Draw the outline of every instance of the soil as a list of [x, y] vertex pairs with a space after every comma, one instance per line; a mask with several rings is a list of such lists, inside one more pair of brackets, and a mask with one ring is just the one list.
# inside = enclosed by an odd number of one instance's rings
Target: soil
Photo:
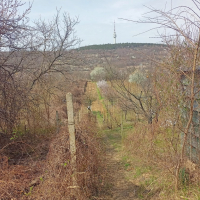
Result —
[[[104, 198], [107, 200], [129, 200], [148, 199], [144, 197], [150, 192], [147, 190], [142, 186], [134, 184], [134, 180], [129, 179], [128, 176], [130, 173], [130, 168], [126, 167], [122, 160], [123, 154], [122, 156], [123, 152], [121, 142], [121, 135], [118, 133], [114, 133], [113, 132], [111, 140], [109, 137], [105, 136], [105, 140], [107, 148], [106, 151], [106, 160], [107, 166], [108, 182], [109, 194]], [[134, 169], [133, 172], [131, 173], [134, 173]]]

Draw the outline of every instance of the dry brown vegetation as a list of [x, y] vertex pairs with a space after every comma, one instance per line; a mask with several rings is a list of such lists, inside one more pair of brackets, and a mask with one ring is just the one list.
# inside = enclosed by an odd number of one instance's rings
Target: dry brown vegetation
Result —
[[[69, 137], [68, 133], [68, 129], [66, 125], [67, 120], [66, 105], [62, 98], [65, 98], [65, 94], [67, 90], [61, 92], [57, 92], [56, 96], [51, 98], [50, 104], [51, 106], [49, 113], [46, 113], [46, 109], [41, 104], [39, 121], [36, 121], [31, 127], [27, 126], [27, 132], [20, 135], [16, 135], [16, 138], [10, 139], [14, 135], [1, 135], [1, 143], [2, 147], [0, 151], [1, 155], [1, 189], [0, 193], [2, 199], [10, 198], [21, 199], [63, 199], [70, 198], [70, 195], [74, 189], [73, 186], [70, 190], [72, 173], [70, 165]], [[104, 180], [102, 171], [103, 169], [103, 164], [101, 160], [102, 151], [100, 145], [97, 135], [98, 129], [96, 126], [96, 122], [95, 117], [83, 110], [82, 117], [76, 125], [77, 164], [78, 180], [79, 189], [76, 198], [81, 199], [86, 199], [99, 194]], [[76, 117], [82, 105], [86, 81], [76, 81], [76, 84], [71, 84], [71, 90], [74, 96], [74, 106]], [[56, 109], [59, 113], [59, 133], [56, 134], [57, 130], [55, 126], [55, 113]], [[46, 126], [45, 128], [44, 119], [40, 117], [42, 113], [47, 117], [49, 116], [48, 123], [48, 130]]]
[[104, 67], [108, 65], [108, 62], [112, 64], [116, 68], [122, 69], [126, 68], [133, 69], [134, 67], [143, 68], [151, 68], [151, 61], [154, 59], [158, 60], [168, 55], [168, 54], [164, 46], [141, 46], [143, 47], [127, 48], [121, 48], [113, 50], [81, 50], [77, 52], [77, 53], [81, 55], [82, 58], [84, 58], [84, 62], [80, 70], [82, 71], [86, 71], [94, 69], [96, 67]]
[[[36, 22], [34, 30], [28, 29], [24, 19], [30, 10], [31, 6], [17, 19], [16, 8], [21, 7], [22, 3], [12, 0], [5, 0], [5, 4], [0, 3], [2, 11], [6, 10], [12, 13], [9, 18], [0, 13], [5, 25], [0, 32], [2, 41], [0, 53], [0, 150], [0, 196], [1, 200], [12, 199], [76, 199], [80, 200], [100, 198], [104, 196], [105, 188], [109, 183], [105, 169], [106, 162], [115, 167], [117, 163], [108, 162], [104, 158], [102, 139], [107, 139], [112, 143], [112, 147], [125, 154], [120, 164], [128, 171], [128, 178], [132, 184], [126, 184], [128, 191], [134, 190], [136, 194], [131, 193], [132, 197], [144, 199], [199, 199], [200, 193], [198, 188], [200, 184], [199, 153], [199, 72], [200, 56], [199, 49], [200, 43], [199, 22], [193, 23], [188, 15], [199, 17], [192, 9], [178, 8], [176, 15], [171, 11], [165, 12], [151, 8], [151, 11], [159, 14], [157, 18], [148, 18], [142, 23], [151, 22], [169, 27], [177, 33], [168, 37], [162, 36], [166, 44], [165, 48], [160, 46], [148, 47], [139, 47], [131, 49], [99, 50], [71, 50], [79, 41], [77, 37], [72, 37], [74, 26], [78, 23], [78, 19], [72, 19], [65, 14], [63, 16], [66, 34], [62, 35], [58, 27], [60, 18], [60, 10], [50, 24], [46, 24], [41, 21]], [[66, 93], [71, 92], [73, 96], [73, 105], [75, 113], [77, 158], [77, 168], [75, 176], [72, 167], [67, 120]], [[106, 73], [98, 78], [104, 81], [96, 83], [87, 80], [90, 72], [93, 68], [106, 65]], [[120, 186], [114, 186], [114, 191], [122, 187], [120, 178], [126, 178], [122, 176], [112, 179], [120, 182]], [[126, 196], [120, 193], [113, 194], [114, 199], [117, 194], [120, 199]], [[192, 0], [197, 9], [200, 2], [196, 0]], [[73, 185], [74, 176], [77, 177], [77, 187]], [[117, 177], [117, 170], [113, 170], [112, 177]], [[115, 152], [118, 162], [121, 155]], [[181, 27], [177, 21], [184, 20]], [[107, 186], [107, 191], [112, 190], [112, 186]], [[32, 42], [22, 40], [26, 37]], [[91, 110], [87, 110], [87, 106], [91, 106]], [[25, 46], [18, 46], [19, 42]], [[8, 39], [8, 35], [14, 36]]]
[[[73, 188], [71, 180], [72, 175], [72, 171], [70, 165], [69, 137], [66, 131], [67, 127], [63, 127], [58, 135], [52, 140], [50, 147], [46, 160], [45, 165], [43, 168], [42, 180], [38, 180], [39, 182], [38, 186], [34, 190], [35, 192], [31, 195], [30, 199], [34, 198], [39, 199], [52, 199], [50, 198], [59, 199], [70, 199], [70, 195], [72, 190], [76, 190], [76, 188]], [[77, 154], [76, 152], [77, 160], [77, 173], [78, 185], [79, 187], [76, 196], [77, 199], [86, 199], [90, 197], [95, 196], [99, 194], [99, 186], [103, 180], [102, 174], [100, 170], [102, 165], [100, 160], [101, 154], [101, 149], [95, 137], [96, 132], [95, 127], [96, 125], [94, 119], [90, 118], [90, 120], [86, 114], [83, 121], [76, 127], [76, 140]]]
[[[85, 110], [82, 114], [82, 121], [79, 117], [79, 111], [83, 105], [86, 82], [82, 73], [77, 74], [74, 70], [82, 63], [81, 58], [71, 48], [79, 44], [79, 40], [74, 34], [74, 28], [78, 22], [77, 18], [73, 19], [65, 13], [61, 14], [60, 9], [52, 20], [47, 22], [40, 20], [34, 23], [34, 27], [29, 26], [26, 18], [31, 9], [31, 5], [19, 16], [16, 10], [25, 4], [15, 0], [5, 0], [0, 3], [1, 24], [0, 65], [0, 120], [0, 199], [7, 199], [87, 199], [99, 194], [103, 178], [101, 174], [101, 150], [97, 136], [97, 129], [94, 117], [89, 115]], [[66, 92], [72, 92], [74, 99], [74, 108], [76, 120], [76, 131], [78, 186], [78, 192], [72, 187], [71, 180], [73, 175], [71, 168], [71, 156], [69, 148], [69, 137], [67, 125]], [[62, 17], [63, 28], [60, 22]]]

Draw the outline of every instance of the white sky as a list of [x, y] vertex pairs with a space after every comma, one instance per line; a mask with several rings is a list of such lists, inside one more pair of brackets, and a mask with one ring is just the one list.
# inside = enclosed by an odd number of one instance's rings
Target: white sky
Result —
[[[133, 36], [149, 29], [153, 26], [145, 24], [136, 24], [132, 22], [121, 20], [118, 18], [125, 18], [130, 19], [137, 20], [142, 17], [143, 14], [149, 10], [144, 6], [151, 6], [155, 8], [164, 9], [166, 7], [171, 8], [171, 1], [173, 7], [180, 5], [192, 5], [192, 0], [34, 0], [31, 13], [29, 15], [31, 21], [33, 21], [40, 17], [42, 18], [49, 19], [56, 13], [56, 8], [61, 9], [62, 7], [62, 11], [69, 13], [71, 17], [78, 16], [80, 23], [76, 27], [77, 35], [82, 41], [81, 46], [96, 44], [105, 44], [114, 42], [113, 35], [113, 22], [115, 19], [116, 25], [117, 43], [121, 43], [132, 42], [141, 43], [145, 42], [150, 43], [160, 43], [161, 40], [157, 38], [150, 38], [158, 35], [156, 31], [149, 32], [138, 36]], [[21, 2], [28, 2], [28, 0], [24, 0]]]

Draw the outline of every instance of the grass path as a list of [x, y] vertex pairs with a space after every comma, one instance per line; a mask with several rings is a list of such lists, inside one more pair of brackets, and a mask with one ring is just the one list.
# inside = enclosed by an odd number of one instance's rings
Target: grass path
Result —
[[[139, 149], [143, 151], [146, 157], [141, 158], [143, 154], [132, 153], [137, 151], [137, 140], [134, 138], [138, 136], [134, 130], [135, 127], [131, 127], [130, 121], [124, 122], [124, 128], [123, 137], [129, 145], [128, 149], [123, 142], [122, 144], [121, 132], [119, 127], [112, 130], [110, 129], [106, 129], [106, 119], [102, 120], [102, 114], [105, 110], [104, 100], [101, 96], [100, 92], [97, 88], [96, 83], [92, 82], [88, 82], [88, 84], [86, 92], [96, 98], [96, 100], [92, 102], [92, 110], [94, 114], [96, 114], [98, 123], [101, 128], [102, 136], [105, 146], [105, 156], [106, 184], [104, 184], [105, 188], [103, 192], [102, 197], [95, 199], [108, 200], [137, 200], [141, 199], [146, 200], [163, 200], [186, 199], [190, 199], [186, 197], [191, 195], [192, 199], [200, 199], [198, 195], [199, 188], [194, 190], [194, 195], [187, 190], [183, 189], [179, 191], [179, 195], [174, 193], [173, 182], [173, 177], [168, 177], [168, 175], [163, 169], [161, 165], [161, 170], [158, 166], [154, 166], [151, 162], [148, 162], [148, 145], [146, 145], [145, 141], [141, 144]], [[131, 151], [130, 146], [136, 144], [135, 148], [136, 151]], [[129, 135], [130, 136], [129, 140], [133, 139], [132, 140], [136, 142], [128, 143], [128, 142], [128, 138], [125, 137]], [[112, 127], [120, 126], [118, 124]], [[116, 115], [119, 114], [115, 112]]]
[[[108, 195], [102, 199], [111, 200], [128, 200], [151, 199], [148, 196], [149, 192], [143, 185], [136, 183], [134, 176], [136, 172], [132, 167], [130, 163], [125, 155], [123, 150], [124, 148], [121, 137], [120, 128], [117, 128], [113, 130], [110, 129], [106, 130], [102, 130], [103, 134], [103, 139], [105, 144], [106, 152], [105, 158], [106, 166], [106, 171], [108, 176], [107, 179], [107, 189]], [[103, 112], [104, 108], [102, 99], [100, 99], [97, 89], [96, 83], [92, 82], [88, 82], [86, 93], [96, 97], [96, 101], [92, 102], [92, 110], [98, 112]], [[125, 132], [133, 127], [128, 126], [123, 128]]]
[[106, 159], [107, 167], [108, 179], [110, 187], [109, 186], [110, 195], [109, 195], [104, 199], [111, 200], [130, 200], [145, 199], [144, 197], [149, 191], [144, 188], [143, 186], [139, 186], [135, 184], [134, 185], [134, 180], [129, 179], [128, 177], [131, 173], [135, 173], [130, 171], [131, 167], [129, 163], [127, 162], [126, 157], [123, 156], [123, 146], [121, 142], [121, 136], [119, 132], [120, 131], [110, 131], [110, 130], [105, 132], [104, 140], [106, 145]]

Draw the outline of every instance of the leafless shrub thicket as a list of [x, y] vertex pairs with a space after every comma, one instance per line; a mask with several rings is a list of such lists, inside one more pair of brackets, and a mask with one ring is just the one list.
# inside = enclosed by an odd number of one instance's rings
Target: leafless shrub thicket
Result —
[[[29, 26], [27, 16], [31, 9], [31, 5], [20, 16], [17, 11], [24, 4], [16, 0], [10, 0], [8, 1], [2, 1], [0, 6], [1, 18], [1, 35], [0, 52], [1, 56], [0, 65], [1, 86], [0, 91], [0, 101], [1, 123], [0, 121], [1, 132], [11, 134], [20, 124], [20, 115], [22, 114], [29, 113], [29, 116], [33, 115], [37, 109], [38, 105], [38, 101], [47, 100], [46, 96], [51, 96], [56, 91], [52, 89], [52, 83], [50, 88], [46, 88], [50, 84], [51, 78], [57, 78], [52, 74], [59, 73], [64, 75], [70, 70], [69, 65], [71, 64], [75, 65], [79, 62], [76, 55], [70, 50], [81, 41], [74, 35], [74, 28], [78, 22], [77, 18], [73, 19], [66, 13], [62, 14], [58, 11], [54, 18], [48, 22], [41, 19], [35, 22], [33, 26]], [[44, 102], [45, 109], [47, 113], [48, 121], [49, 118], [46, 106], [48, 107], [49, 102]], [[44, 85], [47, 85], [43, 93], [38, 93]]]
[[157, 102], [157, 101], [153, 88], [153, 77], [152, 72], [147, 72], [143, 71], [139, 72], [136, 71], [131, 73], [128, 71], [124, 70], [123, 72], [121, 71], [117, 72], [115, 69], [114, 71], [112, 65], [107, 68], [108, 75], [109, 73], [108, 78], [111, 84], [111, 85], [115, 92], [116, 97], [121, 106], [121, 108], [125, 111], [132, 111], [132, 112], [146, 120], [150, 124], [152, 123], [153, 119], [158, 117], [159, 109]]
[[[150, 11], [146, 17], [147, 18], [137, 21], [140, 23], [150, 23], [155, 24], [155, 29], [164, 28], [170, 31], [168, 35], [164, 34], [159, 35], [167, 46], [168, 55], [167, 58], [160, 61], [155, 61], [155, 72], [152, 80], [154, 95], [155, 93], [156, 104], [159, 105], [159, 114], [157, 126], [161, 128], [155, 129], [151, 128], [154, 139], [152, 141], [152, 147], [160, 143], [161, 145], [157, 145], [156, 150], [152, 158], [156, 157], [159, 162], [169, 170], [175, 179], [175, 190], [177, 191], [186, 178], [189, 171], [185, 170], [188, 158], [192, 161], [196, 160], [199, 166], [199, 149], [197, 148], [199, 135], [199, 107], [198, 103], [199, 95], [199, 68], [200, 60], [199, 56], [200, 36], [200, 18], [198, 14], [200, 3], [198, 0], [191, 0], [192, 6], [181, 6], [167, 10], [160, 10], [150, 7]], [[135, 96], [129, 88], [124, 88], [123, 91], [126, 91], [126, 97]], [[123, 83], [117, 87], [120, 88]], [[185, 175], [182, 174], [184, 170]]]
[[[52, 137], [51, 133], [55, 133], [55, 115], [57, 110], [60, 116], [58, 120], [61, 126], [66, 120], [66, 114], [62, 115], [62, 106], [66, 107], [65, 96], [66, 92], [70, 90], [74, 96], [74, 105], [75, 111], [79, 110], [81, 106], [85, 83], [84, 81], [71, 82], [70, 71], [72, 66], [79, 65], [81, 61], [77, 56], [72, 49], [81, 41], [75, 36], [75, 27], [78, 22], [78, 18], [73, 19], [66, 13], [62, 13], [59, 9], [51, 21], [47, 21], [40, 19], [30, 26], [28, 22], [28, 15], [31, 9], [31, 5], [19, 16], [18, 9], [26, 5], [17, 0], [3, 0], [0, 4], [0, 96], [0, 136], [1, 140], [0, 155], [0, 177], [1, 181], [0, 198], [4, 199], [8, 198], [41, 199], [65, 199], [69, 197], [70, 192], [71, 176], [69, 144], [67, 130], [66, 126], [61, 130], [60, 134], [55, 137], [49, 149], [50, 141]], [[85, 119], [76, 129], [77, 145], [77, 151], [78, 183], [81, 191], [79, 199], [83, 199], [97, 194], [102, 180], [99, 170], [100, 162], [100, 149], [95, 136], [96, 130], [96, 126], [91, 117], [89, 122], [85, 116]], [[32, 180], [36, 177], [39, 180]], [[48, 152], [47, 160], [45, 159]]]
[[[41, 161], [39, 160], [34, 162], [30, 160], [27, 162], [31, 162], [31, 167], [28, 163], [25, 165], [9, 165], [7, 156], [0, 156], [0, 177], [1, 181], [0, 196], [3, 199], [7, 198], [30, 199], [69, 199], [73, 197], [74, 193], [76, 194], [76, 198], [81, 199], [87, 199], [100, 194], [105, 180], [103, 169], [102, 151], [96, 134], [98, 129], [96, 126], [96, 121], [94, 117], [86, 114], [81, 122], [76, 126], [77, 168], [77, 183], [79, 188], [72, 187], [72, 171], [70, 163], [71, 158], [69, 148], [69, 135], [67, 132], [67, 127], [63, 126], [60, 131], [59, 134], [54, 137], [49, 149], [47, 157], [45, 156], [46, 160]], [[18, 147], [22, 147], [22, 144], [18, 144]]]
[[76, 128], [76, 137], [77, 155], [76, 153], [77, 161], [77, 183], [80, 188], [72, 188], [72, 170], [70, 164], [69, 137], [68, 133], [66, 133], [64, 126], [57, 137], [56, 136], [51, 144], [49, 152], [47, 157], [47, 161], [45, 165], [43, 175], [43, 179], [35, 189], [35, 194], [30, 198], [45, 199], [66, 199], [71, 197], [74, 192], [72, 191], [76, 191], [76, 197], [79, 199], [87, 199], [100, 193], [100, 185], [103, 184], [104, 179], [102, 171], [101, 172], [103, 166], [100, 158], [102, 153], [98, 141], [95, 137], [97, 130], [95, 119], [91, 116], [86, 115], [80, 124]]

